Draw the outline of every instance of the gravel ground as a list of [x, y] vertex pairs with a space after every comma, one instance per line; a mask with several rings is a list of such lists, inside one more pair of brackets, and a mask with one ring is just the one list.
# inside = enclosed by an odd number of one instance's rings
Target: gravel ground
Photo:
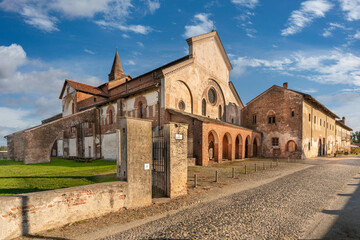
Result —
[[[163, 218], [104, 239], [297, 239], [301, 237], [309, 222], [316, 213], [324, 209], [337, 192], [341, 191], [346, 183], [354, 176], [359, 173], [360, 167], [359, 158], [352, 159], [348, 158], [341, 160], [333, 160], [325, 163], [320, 161], [309, 161], [313, 166], [286, 176], [272, 182], [253, 189], [234, 194], [211, 202], [201, 203], [170, 216]], [[356, 238], [360, 238], [360, 236], [349, 236]]]

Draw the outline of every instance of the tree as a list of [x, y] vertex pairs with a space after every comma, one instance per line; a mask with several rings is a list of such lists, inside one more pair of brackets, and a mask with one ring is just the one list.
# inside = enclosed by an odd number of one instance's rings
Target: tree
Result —
[[7, 146], [0, 146], [0, 151], [7, 151]]
[[360, 131], [356, 131], [356, 132], [351, 133], [351, 138], [352, 142], [356, 143], [360, 143]]

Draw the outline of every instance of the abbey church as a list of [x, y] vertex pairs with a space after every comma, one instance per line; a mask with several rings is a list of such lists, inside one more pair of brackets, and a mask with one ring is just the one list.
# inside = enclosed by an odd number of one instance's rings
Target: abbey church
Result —
[[[163, 124], [169, 122], [184, 123], [188, 125], [188, 160], [194, 164], [205, 166], [212, 162], [257, 157], [295, 158], [302, 159], [315, 156], [332, 155], [339, 151], [345, 151], [350, 142], [350, 128], [345, 125], [345, 118], [341, 119], [310, 95], [291, 90], [286, 82], [282, 87], [274, 85], [251, 101], [245, 107], [229, 76], [232, 66], [217, 32], [213, 31], [205, 34], [187, 39], [189, 54], [181, 58], [134, 78], [123, 70], [118, 52], [116, 52], [112, 67], [106, 82], [99, 86], [93, 86], [66, 79], [60, 92], [59, 98], [62, 102], [62, 113], [43, 121], [42, 125], [6, 136], [10, 158], [27, 163], [36, 163], [40, 159], [50, 159], [50, 155], [55, 156], [102, 159], [113, 160], [117, 159], [117, 136], [116, 131], [119, 127], [119, 118], [124, 116], [152, 120], [153, 135], [161, 134]], [[42, 138], [49, 138], [37, 145], [33, 145], [32, 140], [41, 129], [47, 133]]]

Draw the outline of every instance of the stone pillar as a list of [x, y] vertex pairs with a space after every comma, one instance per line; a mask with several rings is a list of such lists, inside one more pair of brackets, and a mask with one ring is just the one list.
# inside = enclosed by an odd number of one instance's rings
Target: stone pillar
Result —
[[187, 193], [187, 140], [188, 126], [187, 124], [173, 123], [164, 124], [164, 136], [166, 141], [168, 145], [167, 168], [167, 196], [172, 198], [188, 194]]
[[131, 208], [148, 205], [152, 204], [152, 176], [151, 172], [152, 166], [152, 121], [150, 120], [127, 117], [120, 117], [120, 129], [117, 130], [118, 136], [118, 157], [117, 161], [118, 165], [117, 177], [122, 181], [128, 181], [128, 195], [126, 199], [126, 205]]

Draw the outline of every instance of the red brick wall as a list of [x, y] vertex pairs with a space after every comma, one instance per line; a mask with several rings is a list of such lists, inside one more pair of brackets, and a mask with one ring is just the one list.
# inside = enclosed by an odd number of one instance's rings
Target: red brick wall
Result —
[[[263, 133], [262, 150], [263, 157], [294, 157], [298, 158], [301, 157], [301, 147], [297, 147], [297, 152], [293, 153], [289, 153], [287, 150], [286, 145], [288, 141], [293, 140], [297, 146], [302, 146], [301, 142], [302, 134], [302, 103], [303, 99], [302, 95], [280, 87], [272, 87], [269, 91], [258, 98], [249, 103], [242, 111], [243, 125], [249, 128], [251, 128]], [[276, 124], [268, 124], [268, 118], [272, 113], [275, 117]], [[279, 138], [279, 147], [272, 146], [272, 138]], [[253, 124], [253, 116], [256, 115], [256, 124]], [[290, 114], [294, 110], [294, 117]]]

